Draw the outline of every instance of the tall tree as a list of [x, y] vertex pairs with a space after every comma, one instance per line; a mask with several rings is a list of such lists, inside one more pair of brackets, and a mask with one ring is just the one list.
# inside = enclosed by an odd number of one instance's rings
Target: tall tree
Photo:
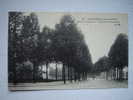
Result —
[[46, 65], [46, 78], [48, 81], [48, 67], [49, 63], [53, 61], [54, 59], [53, 60], [54, 56], [54, 48], [52, 46], [52, 38], [53, 30], [45, 26], [43, 29], [43, 30], [39, 36], [39, 43], [38, 47], [39, 53], [39, 60], [40, 62], [44, 62]]
[[[84, 44], [84, 38], [81, 32], [81, 31], [78, 30], [76, 23], [75, 23], [73, 18], [69, 15], [64, 15], [66, 16], [63, 16], [59, 24], [56, 24], [55, 35], [54, 40], [56, 51], [57, 56], [58, 60], [62, 62], [63, 64], [63, 75], [62, 73], [64, 82], [64, 84], [66, 80], [65, 71], [66, 65], [68, 68], [69, 70], [69, 67], [76, 68], [74, 64], [74, 60], [77, 56], [78, 58], [77, 53], [78, 51], [77, 50], [79, 46], [80, 45]], [[82, 66], [78, 66], [76, 67], [80, 67]], [[75, 63], [77, 63], [76, 61]]]
[[16, 71], [17, 67], [17, 63], [21, 61], [22, 60], [21, 57], [22, 59], [21, 55], [22, 56], [20, 52], [21, 52], [20, 43], [20, 36], [21, 30], [23, 19], [23, 14], [19, 12], [9, 12], [8, 16], [9, 15], [8, 33], [8, 37], [9, 35], [8, 40], [8, 64], [9, 76], [9, 80], [10, 78], [13, 79], [14, 84], [18, 83], [17, 82], [17, 69]]
[[29, 16], [25, 16], [25, 18], [23, 23], [22, 32], [21, 36], [23, 41], [22, 42], [23, 49], [24, 53], [24, 58], [27, 60], [31, 61], [33, 64], [33, 80], [35, 83], [36, 79], [37, 75], [36, 77], [38, 62], [38, 52], [37, 48], [38, 44], [38, 36], [40, 32], [39, 27], [38, 19], [36, 15], [33, 13], [32, 12]]
[[108, 56], [109, 54], [109, 58], [111, 62], [111, 64], [113, 67], [114, 68], [118, 68], [120, 71], [120, 76], [119, 74], [121, 80], [122, 78], [122, 69], [126, 66], [128, 66], [128, 38], [126, 34], [122, 34], [122, 33], [118, 35], [114, 43], [111, 47]]

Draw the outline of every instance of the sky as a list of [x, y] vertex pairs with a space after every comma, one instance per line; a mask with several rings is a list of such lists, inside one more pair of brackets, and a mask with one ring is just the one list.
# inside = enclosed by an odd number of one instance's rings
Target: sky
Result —
[[55, 24], [59, 23], [63, 15], [71, 15], [74, 19], [77, 24], [78, 29], [81, 30], [82, 34], [84, 35], [85, 41], [88, 46], [89, 50], [91, 54], [93, 64], [94, 63], [101, 57], [106, 56], [107, 56], [111, 46], [115, 40], [118, 34], [121, 33], [128, 34], [128, 18], [127, 14], [122, 14], [104, 13], [73, 13], [53, 12], [35, 12], [38, 17], [39, 22], [41, 31], [43, 27], [46, 26], [47, 26], [53, 29], [55, 28]]

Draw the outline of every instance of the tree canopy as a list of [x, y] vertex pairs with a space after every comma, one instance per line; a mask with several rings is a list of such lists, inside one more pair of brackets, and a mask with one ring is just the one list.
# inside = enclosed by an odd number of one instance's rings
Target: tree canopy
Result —
[[111, 64], [113, 67], [122, 68], [126, 66], [128, 66], [128, 38], [126, 34], [122, 34], [122, 33], [118, 35], [115, 41], [111, 47], [108, 55], [111, 62]]

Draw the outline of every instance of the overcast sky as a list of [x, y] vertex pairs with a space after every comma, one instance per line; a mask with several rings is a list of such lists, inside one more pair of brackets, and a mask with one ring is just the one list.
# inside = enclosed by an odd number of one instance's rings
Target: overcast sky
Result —
[[125, 14], [111, 14], [91, 13], [56, 13], [51, 12], [51, 13], [38, 12], [35, 14], [37, 14], [39, 21], [40, 26], [41, 30], [44, 26], [47, 26], [51, 28], [54, 28], [56, 23], [60, 23], [59, 22], [62, 16], [68, 14], [72, 16], [75, 20], [79, 29], [81, 30], [83, 35], [84, 35], [86, 43], [87, 44], [91, 54], [93, 63], [97, 61], [100, 57], [105, 56], [107, 56], [110, 48], [112, 44], [116, 38], [119, 33], [123, 33], [127, 34], [128, 33], [127, 22], [127, 15]]

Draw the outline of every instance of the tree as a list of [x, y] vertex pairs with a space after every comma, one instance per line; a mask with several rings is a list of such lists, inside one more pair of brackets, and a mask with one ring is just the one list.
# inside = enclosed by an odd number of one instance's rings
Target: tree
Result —
[[122, 77], [122, 69], [126, 66], [128, 66], [128, 38], [126, 34], [122, 34], [122, 33], [118, 35], [115, 41], [111, 47], [108, 56], [109, 54], [109, 58], [111, 62], [111, 66], [113, 66], [113, 68], [117, 68], [119, 72], [120, 69], [120, 75], [119, 73], [120, 79], [121, 81]]
[[32, 12], [29, 16], [25, 16], [25, 18], [23, 24], [21, 35], [22, 42], [21, 44], [23, 49], [24, 55], [24, 57], [26, 61], [28, 60], [32, 62], [33, 64], [33, 79], [34, 83], [36, 80], [37, 75], [36, 77], [37, 70], [38, 68], [37, 69], [38, 63], [38, 49], [37, 51], [38, 43], [38, 36], [40, 32], [39, 27], [38, 20], [37, 16], [33, 13]]
[[69, 64], [69, 60], [72, 60], [70, 59], [69, 58], [74, 55], [72, 55], [74, 50], [74, 45], [73, 45], [75, 41], [74, 42], [74, 38], [75, 38], [73, 34], [75, 34], [75, 32], [73, 32], [73, 27], [74, 29], [75, 25], [74, 21], [73, 21], [71, 16], [67, 15], [63, 16], [59, 24], [56, 24], [55, 36], [54, 41], [55, 45], [54, 45], [56, 49], [56, 52], [58, 60], [62, 62], [63, 63], [63, 67], [62, 72], [64, 82], [64, 84], [66, 80], [65, 77], [65, 66], [70, 66]]
[[45, 26], [43, 29], [43, 30], [39, 36], [38, 48], [39, 52], [39, 57], [38, 55], [39, 59], [39, 62], [44, 62], [46, 65], [46, 78], [48, 81], [48, 67], [49, 63], [53, 61], [54, 59], [53, 60], [54, 56], [54, 48], [52, 48], [52, 38], [53, 30]]
[[21, 56], [23, 55], [19, 52], [21, 52], [20, 43], [21, 43], [20, 40], [20, 36], [21, 30], [23, 19], [23, 14], [19, 12], [9, 12], [9, 17], [8, 32], [8, 37], [9, 35], [8, 40], [8, 61], [9, 67], [8, 65], [9, 75], [9, 79], [12, 79], [14, 84], [18, 83], [17, 82], [17, 74], [16, 70], [17, 66], [17, 63], [21, 62], [23, 59]]
[[[54, 39], [54, 46], [56, 49], [56, 53], [58, 60], [62, 62], [63, 64], [63, 75], [62, 73], [63, 77], [64, 83], [66, 82], [65, 75], [65, 68], [67, 67], [71, 69], [75, 69], [75, 71], [78, 71], [74, 68], [78, 67], [82, 67], [75, 64], [76, 63], [78, 62], [75, 62], [77, 58], [79, 58], [77, 54], [79, 45], [83, 46], [85, 44], [83, 34], [82, 36], [81, 31], [78, 30], [76, 23], [75, 23], [73, 18], [69, 15], [64, 15], [66, 16], [63, 16], [59, 24], [56, 24], [55, 35], [53, 41]], [[70, 73], [69, 71], [71, 70], [68, 70], [68, 74]], [[86, 49], [88, 49], [87, 47]], [[84, 68], [83, 66], [82, 68]], [[68, 76], [69, 78], [69, 75]]]
[[95, 71], [99, 73], [101, 72], [105, 72], [106, 76], [106, 79], [108, 79], [108, 72], [110, 69], [110, 62], [108, 57], [106, 56], [104, 56], [100, 58], [95, 64]]
[[72, 61], [73, 61], [72, 64], [73, 65], [75, 70], [76, 70], [77, 76], [75, 73], [76, 77], [75, 75], [75, 80], [78, 78], [79, 81], [82, 74], [82, 78], [83, 80], [87, 79], [87, 73], [91, 71], [92, 63], [91, 56], [88, 48], [84, 41], [77, 46], [77, 50], [75, 55]]
[[33, 72], [33, 65], [30, 61], [26, 61], [22, 63], [19, 63], [18, 65], [19, 67], [17, 69], [17, 80], [20, 82], [31, 82], [33, 78], [31, 73]]

